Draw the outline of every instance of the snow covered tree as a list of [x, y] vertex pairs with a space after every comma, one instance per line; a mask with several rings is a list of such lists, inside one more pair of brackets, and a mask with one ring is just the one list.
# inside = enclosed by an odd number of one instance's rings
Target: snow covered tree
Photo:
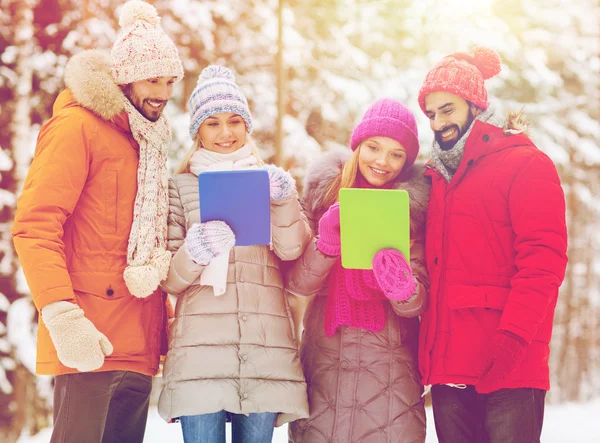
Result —
[[[0, 224], [0, 439], [7, 442], [16, 441], [23, 427], [34, 433], [48, 425], [49, 409], [47, 399], [39, 395], [31, 363], [35, 353], [31, 340], [35, 332], [36, 313], [30, 300], [22, 297], [27, 288], [19, 277], [19, 268], [10, 233], [16, 204], [16, 194], [20, 188], [29, 167], [33, 137], [31, 123], [33, 71], [32, 63], [37, 49], [33, 38], [34, 30], [34, 10], [37, 0], [17, 1], [2, 0], [0, 47], [0, 58], [2, 62], [0, 73], [0, 119], [2, 127], [7, 129], [0, 134]], [[17, 312], [21, 315], [15, 318], [13, 312]], [[6, 26], [9, 22], [15, 26]]]
[[[37, 313], [28, 294], [28, 289], [18, 264], [11, 237], [11, 228], [16, 206], [16, 199], [28, 171], [40, 125], [51, 116], [53, 100], [63, 87], [62, 74], [65, 63], [73, 52], [70, 42], [85, 43], [85, 38], [73, 38], [71, 27], [81, 13], [79, 3], [54, 0], [1, 0], [0, 26], [0, 122], [3, 130], [0, 134], [0, 281], [0, 441], [15, 441], [22, 431], [32, 434], [49, 425], [51, 406], [51, 377], [35, 377], [35, 336], [37, 328]], [[94, 33], [94, 27], [86, 23], [85, 29]]]

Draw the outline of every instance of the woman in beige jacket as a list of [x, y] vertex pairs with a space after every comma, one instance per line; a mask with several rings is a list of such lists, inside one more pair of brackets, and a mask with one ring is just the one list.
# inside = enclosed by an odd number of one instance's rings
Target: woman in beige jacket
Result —
[[250, 138], [252, 122], [246, 99], [228, 69], [209, 65], [202, 73], [189, 102], [191, 113], [190, 132], [195, 144], [181, 171], [169, 183], [170, 204], [168, 246], [173, 256], [168, 276], [162, 287], [178, 298], [174, 320], [170, 328], [169, 348], [164, 367], [164, 387], [159, 400], [159, 413], [166, 420], [180, 418], [185, 443], [225, 443], [225, 420], [231, 419], [233, 442], [262, 443], [271, 442], [274, 425], [308, 416], [306, 386], [299, 358], [293, 320], [284, 293], [280, 262], [298, 258], [311, 240], [311, 230], [299, 204], [294, 181], [287, 172], [273, 166], [264, 166], [270, 175], [272, 246], [233, 247], [236, 237], [224, 221], [200, 222], [198, 184], [197, 174], [207, 169], [216, 170], [261, 167]]

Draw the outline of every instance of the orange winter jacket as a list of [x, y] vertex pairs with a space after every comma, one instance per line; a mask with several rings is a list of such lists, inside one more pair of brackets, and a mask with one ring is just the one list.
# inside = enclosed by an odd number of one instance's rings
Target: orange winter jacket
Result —
[[[19, 201], [13, 228], [14, 243], [36, 307], [39, 311], [47, 304], [62, 300], [77, 303], [100, 332], [106, 335], [115, 348], [99, 371], [128, 370], [154, 376], [158, 370], [160, 355], [166, 351], [166, 334], [167, 318], [172, 311], [165, 293], [159, 289], [143, 300], [130, 295], [123, 278], [123, 272], [127, 264], [127, 249], [137, 188], [138, 147], [130, 132], [127, 115], [123, 109], [124, 95], [111, 78], [109, 58], [98, 51], [87, 51], [74, 57], [66, 67], [65, 78], [68, 89], [60, 94], [54, 105], [53, 117], [41, 128], [34, 157]], [[38, 332], [37, 355], [37, 373], [54, 375], [78, 372], [60, 363], [47, 329], [41, 318]]]

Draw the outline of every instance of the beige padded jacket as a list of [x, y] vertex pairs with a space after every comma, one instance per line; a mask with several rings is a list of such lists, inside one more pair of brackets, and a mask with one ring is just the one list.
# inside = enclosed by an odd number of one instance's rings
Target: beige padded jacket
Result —
[[212, 413], [223, 410], [239, 414], [266, 412], [278, 413], [277, 425], [308, 416], [306, 385], [299, 358], [296, 335], [289, 304], [284, 294], [280, 262], [300, 257], [313, 236], [296, 196], [271, 204], [272, 250], [267, 246], [234, 247], [230, 253], [226, 292], [221, 296], [215, 297], [211, 286], [201, 286], [199, 282], [203, 267], [193, 262], [183, 245], [187, 230], [200, 219], [197, 176], [189, 173], [178, 175], [170, 181], [169, 190], [170, 204], [168, 246], [173, 255], [170, 271], [162, 286], [167, 292], [178, 297], [174, 320], [169, 331], [169, 349], [164, 366], [164, 387], [160, 396], [158, 408], [160, 414], [166, 421], [178, 417]]

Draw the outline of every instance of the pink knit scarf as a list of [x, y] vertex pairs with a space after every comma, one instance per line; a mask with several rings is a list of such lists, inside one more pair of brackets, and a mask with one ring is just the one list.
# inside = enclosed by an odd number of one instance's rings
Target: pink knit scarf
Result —
[[[344, 325], [374, 331], [379, 331], [384, 327], [386, 316], [385, 305], [387, 301], [376, 280], [372, 270], [362, 270], [346, 269], [341, 266], [341, 259], [338, 259], [330, 272], [328, 294], [325, 312], [324, 326], [327, 336], [333, 336], [339, 326]], [[356, 188], [375, 188], [362, 177], [359, 171], [354, 186]], [[393, 182], [380, 187], [380, 189], [388, 189], [393, 188]]]

